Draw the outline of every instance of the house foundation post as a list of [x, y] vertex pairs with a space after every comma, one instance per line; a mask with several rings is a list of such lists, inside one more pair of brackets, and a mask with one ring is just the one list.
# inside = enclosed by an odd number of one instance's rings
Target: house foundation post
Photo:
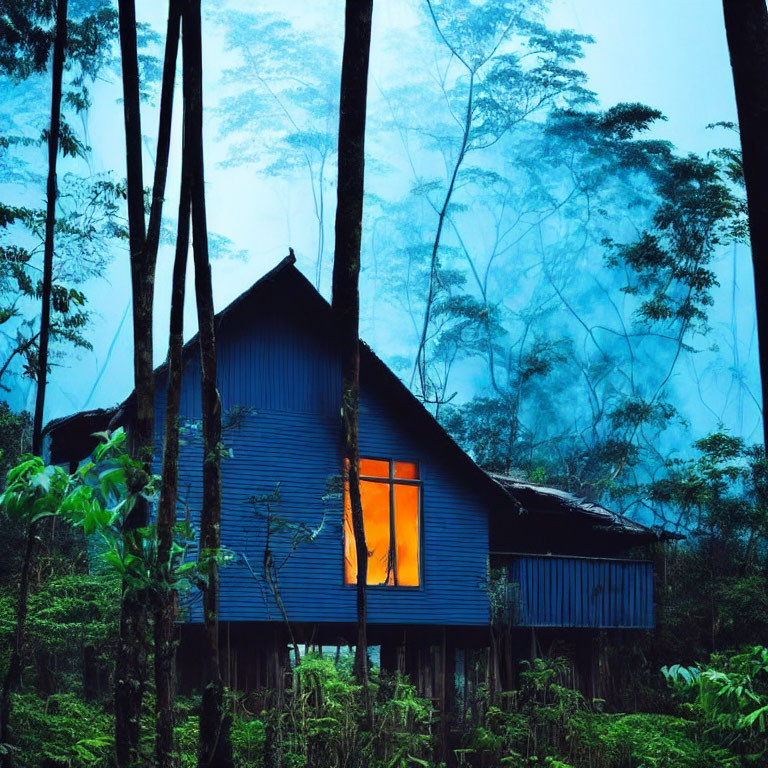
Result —
[[453, 748], [453, 726], [456, 714], [456, 650], [453, 638], [449, 637], [447, 629], [443, 626], [440, 650], [440, 690], [441, 746], [442, 760], [448, 766], [452, 766]]
[[398, 647], [392, 643], [388, 642], [389, 643], [382, 643], [380, 647], [380, 668], [382, 672], [393, 674], [398, 670]]

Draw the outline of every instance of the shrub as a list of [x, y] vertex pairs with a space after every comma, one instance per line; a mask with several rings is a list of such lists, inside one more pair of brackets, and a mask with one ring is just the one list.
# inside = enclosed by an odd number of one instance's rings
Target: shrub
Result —
[[36, 768], [52, 764], [75, 768], [113, 768], [112, 718], [100, 706], [88, 704], [74, 694], [53, 694], [44, 701], [34, 694], [15, 695], [11, 726], [15, 738], [14, 749], [17, 764], [25, 768]]

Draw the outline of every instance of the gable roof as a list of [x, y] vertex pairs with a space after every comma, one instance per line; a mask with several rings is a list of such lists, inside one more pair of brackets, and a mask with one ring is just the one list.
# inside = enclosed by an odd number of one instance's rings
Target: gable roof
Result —
[[[89, 456], [98, 441], [94, 438], [88, 440], [87, 436], [97, 432], [114, 429], [129, 423], [134, 395], [133, 391], [126, 399], [114, 407], [79, 412], [52, 420], [43, 428], [43, 439], [47, 438], [51, 464], [55, 464], [81, 460]], [[295, 263], [295, 257], [292, 252], [214, 317], [217, 333], [223, 322], [238, 309], [252, 302], [260, 292], [276, 276]], [[199, 333], [195, 333], [183, 346], [183, 359], [187, 359], [199, 342]], [[165, 373], [168, 364], [167, 360], [154, 370], [155, 377]]]
[[[626, 536], [632, 543], [643, 543], [664, 538], [659, 532], [611, 512], [603, 507], [582, 502], [562, 491], [487, 473], [461, 448], [389, 367], [361, 339], [360, 344], [360, 368], [361, 384], [382, 394], [406, 416], [411, 424], [419, 429], [440, 452], [441, 458], [453, 464], [498, 513], [506, 515], [538, 511], [542, 499], [546, 499], [554, 511], [563, 510], [598, 529], [610, 527], [612, 531]], [[215, 316], [217, 335], [242, 313], [259, 307], [264, 299], [282, 293], [287, 301], [283, 302], [287, 313], [296, 305], [316, 314], [332, 327], [335, 323], [330, 305], [295, 265], [295, 257], [292, 252]], [[97, 443], [94, 433], [113, 429], [131, 422], [134, 396], [132, 392], [122, 403], [110, 409], [99, 409], [81, 412], [53, 420], [43, 430], [51, 463], [75, 463], [90, 455]], [[200, 335], [196, 334], [183, 345], [184, 359], [195, 352]], [[167, 361], [155, 369], [155, 377], [164, 373], [167, 367]]]

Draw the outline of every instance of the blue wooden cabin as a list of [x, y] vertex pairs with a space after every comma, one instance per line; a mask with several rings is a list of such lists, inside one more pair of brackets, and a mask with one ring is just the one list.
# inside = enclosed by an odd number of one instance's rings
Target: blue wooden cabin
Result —
[[[626, 559], [626, 553], [660, 540], [664, 535], [556, 490], [484, 472], [464, 453], [386, 365], [365, 344], [361, 346], [360, 449], [366, 531], [369, 548], [369, 635], [371, 644], [380, 645], [382, 666], [399, 666], [418, 676], [422, 690], [433, 695], [439, 687], [426, 659], [445, 669], [467, 649], [490, 648], [489, 629], [502, 623], [509, 638], [507, 653], [519, 656], [545, 651], [541, 637], [577, 637], [602, 629], [645, 630], [654, 626], [652, 566], [639, 559]], [[286, 619], [297, 642], [337, 646], [354, 638], [356, 568], [341, 476], [340, 371], [334, 322], [330, 307], [288, 257], [217, 315], [220, 390], [230, 457], [223, 462], [223, 543], [232, 557], [222, 570], [220, 618], [226, 669], [232, 686], [249, 687], [274, 683], [286, 643]], [[184, 439], [179, 493], [194, 524], [201, 502], [200, 383], [198, 337], [186, 344], [181, 412]], [[92, 452], [95, 432], [131, 423], [132, 397], [114, 409], [85, 412], [52, 422], [46, 429], [51, 461], [76, 463]], [[194, 687], [200, 607], [192, 598], [185, 615], [179, 659], [182, 680]], [[157, 462], [161, 454], [167, 368], [156, 370]], [[502, 607], [488, 596], [503, 593]]]

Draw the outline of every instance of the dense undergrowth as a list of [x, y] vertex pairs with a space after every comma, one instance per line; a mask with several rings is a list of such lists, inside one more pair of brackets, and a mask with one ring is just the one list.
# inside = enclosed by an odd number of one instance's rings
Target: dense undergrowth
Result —
[[[371, 712], [366, 712], [361, 688], [353, 682], [349, 657], [341, 653], [338, 661], [309, 654], [287, 676], [281, 689], [229, 695], [228, 708], [233, 717], [232, 740], [236, 765], [246, 768], [397, 768], [452, 765], [480, 768], [549, 766], [555, 768], [745, 768], [768, 765], [768, 649], [762, 646], [768, 621], [765, 572], [764, 458], [745, 471], [731, 465], [729, 456], [743, 448], [717, 436], [698, 469], [665, 491], [672, 496], [694, 488], [702, 525], [684, 547], [668, 547], [657, 554], [658, 630], [641, 636], [604, 638], [608, 701], [589, 700], [566, 685], [568, 664], [559, 659], [538, 659], [522, 667], [509, 691], [501, 692], [481, 664], [472, 670], [472, 686], [456, 686], [466, 694], [452, 719], [442, 719], [432, 700], [421, 698], [411, 681], [372, 669]], [[11, 753], [17, 768], [111, 768], [114, 764], [112, 694], [121, 579], [127, 575], [119, 556], [119, 538], [103, 534], [106, 555], [88, 558], [82, 535], [97, 527], [92, 507], [73, 517], [80, 527], [65, 524], [75, 510], [70, 506], [68, 519], [47, 519], [39, 532], [39, 551], [33, 562], [20, 692], [12, 698], [11, 734], [0, 750]], [[16, 624], [16, 564], [25, 521], [5, 515], [0, 543], [0, 673], [5, 673]], [[197, 766], [200, 700], [181, 696], [176, 701], [176, 767]], [[152, 766], [155, 703], [149, 679], [142, 726], [144, 765]], [[748, 471], [761, 479], [743, 493], [729, 490], [730, 478]], [[32, 502], [40, 501], [40, 483], [31, 488]], [[545, 653], [558, 655], [568, 650], [552, 644]], [[52, 470], [54, 479], [67, 480], [61, 470]]]
[[[415, 688], [404, 678], [383, 676], [373, 669], [374, 706], [371, 723], [367, 725], [358, 688], [345, 667], [338, 668], [330, 658], [304, 657], [279, 708], [269, 692], [230, 700], [234, 711], [233, 743], [237, 765], [243, 768], [309, 768], [439, 766], [446, 761], [475, 768], [547, 766], [554, 768], [731, 768], [763, 764], [764, 755], [757, 730], [744, 740], [712, 722], [694, 700], [680, 700], [680, 715], [644, 714], [612, 714], [599, 711], [578, 693], [555, 683], [551, 665], [541, 660], [521, 674], [521, 690], [493, 705], [483, 702], [476, 722], [452, 726], [448, 754], [442, 742], [439, 716], [431, 702], [417, 696]], [[17, 763], [25, 768], [109, 768], [113, 766], [111, 717], [105, 702], [87, 702], [77, 693], [56, 693], [44, 698], [29, 691], [16, 697], [13, 726]], [[193, 697], [179, 699], [176, 734], [179, 767], [196, 766], [198, 700]], [[148, 701], [146, 734], [151, 734], [151, 705]], [[150, 766], [151, 741], [145, 744]], [[259, 701], [262, 709], [249, 709]]]
[[[565, 662], [554, 659], [522, 664], [515, 690], [491, 696], [483, 684], [474, 692], [473, 702], [445, 724], [431, 700], [421, 698], [409, 680], [371, 670], [373, 711], [368, 722], [359, 687], [353, 681], [350, 658], [342, 653], [340, 660], [308, 654], [286, 679], [285, 690], [232, 694], [229, 704], [234, 717], [232, 739], [237, 765], [246, 768], [403, 768], [451, 764], [479, 768], [550, 766], [554, 768], [740, 768], [765, 765], [768, 758], [768, 650], [755, 645], [740, 653], [715, 653], [705, 665], [672, 667], [651, 673], [650, 683], [634, 699], [654, 713], [608, 711], [618, 703], [591, 700], [563, 684]], [[111, 711], [112, 661], [116, 638], [118, 581], [108, 574], [94, 575], [41, 558], [30, 608], [23, 689], [14, 699], [11, 744], [0, 747], [12, 750], [18, 768], [110, 768], [114, 765], [113, 722]], [[199, 698], [192, 696], [177, 699], [176, 756], [178, 768], [191, 768], [197, 764]], [[0, 651], [6, 650], [13, 628], [14, 602], [10, 591], [0, 591]], [[144, 724], [146, 765], [151, 767], [154, 703], [151, 691], [145, 702]], [[8, 663], [4, 653], [0, 653], [0, 669]]]

